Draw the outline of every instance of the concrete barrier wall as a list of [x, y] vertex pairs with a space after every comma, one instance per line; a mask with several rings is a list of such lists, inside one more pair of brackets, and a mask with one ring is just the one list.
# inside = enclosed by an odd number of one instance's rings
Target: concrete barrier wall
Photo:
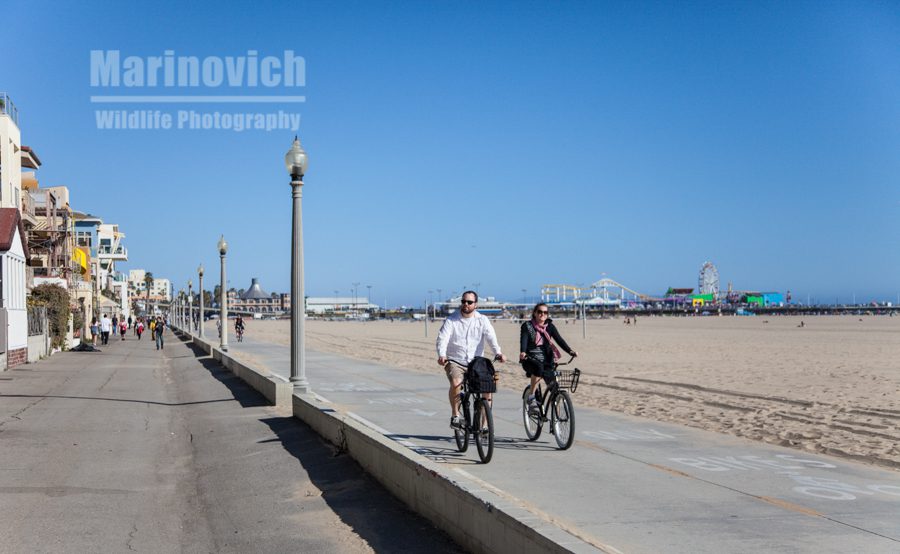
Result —
[[294, 416], [308, 424], [324, 438], [352, 457], [395, 496], [449, 534], [462, 546], [474, 552], [509, 553], [519, 554], [530, 553], [594, 552], [602, 551], [516, 505], [497, 491], [479, 487], [468, 480], [457, 480], [448, 474], [446, 466], [441, 466], [397, 443], [330, 405], [319, 402], [314, 396], [295, 394], [293, 398]]
[[311, 395], [293, 394], [293, 386], [250, 367], [206, 342], [176, 330], [177, 335], [209, 354], [277, 406], [290, 406], [294, 416], [307, 424], [324, 438], [349, 455], [366, 471], [414, 511], [427, 518], [465, 548], [477, 553], [505, 553], [514, 554], [612, 552], [584, 541], [514, 502], [500, 491], [467, 479], [455, 479], [445, 466], [441, 466], [399, 444], [332, 406], [321, 402]]

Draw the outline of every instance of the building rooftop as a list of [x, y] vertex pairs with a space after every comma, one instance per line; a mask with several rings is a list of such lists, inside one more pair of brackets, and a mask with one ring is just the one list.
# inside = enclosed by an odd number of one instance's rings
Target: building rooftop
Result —
[[259, 284], [258, 278], [252, 278], [251, 287], [240, 297], [243, 299], [267, 299], [271, 296], [263, 290]]

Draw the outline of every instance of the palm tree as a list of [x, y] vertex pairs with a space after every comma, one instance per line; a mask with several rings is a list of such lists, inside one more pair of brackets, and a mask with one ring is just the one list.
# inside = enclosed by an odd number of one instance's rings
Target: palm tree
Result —
[[150, 315], [150, 302], [149, 298], [150, 294], [150, 290], [154, 282], [154, 278], [152, 272], [145, 272], [144, 282], [146, 287], [146, 301], [145, 308], [146, 316], [149, 317]]

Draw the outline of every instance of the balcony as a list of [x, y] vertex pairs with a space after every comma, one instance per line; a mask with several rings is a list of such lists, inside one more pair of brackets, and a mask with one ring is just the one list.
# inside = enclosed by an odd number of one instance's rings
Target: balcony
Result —
[[8, 115], [18, 127], [18, 111], [8, 94], [4, 92], [0, 92], [0, 113]]
[[124, 246], [120, 245], [114, 248], [107, 245], [98, 246], [97, 255], [100, 260], [105, 260], [128, 261], [128, 256], [127, 250]]
[[22, 200], [21, 213], [24, 221], [31, 227], [37, 226], [37, 220], [35, 214], [35, 201], [29, 191], [23, 191]]

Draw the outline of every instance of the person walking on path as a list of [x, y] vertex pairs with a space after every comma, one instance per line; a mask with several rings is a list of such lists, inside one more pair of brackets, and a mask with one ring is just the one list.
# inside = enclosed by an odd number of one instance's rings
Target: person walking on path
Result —
[[97, 345], [97, 340], [99, 333], [99, 326], [96, 316], [92, 320], [90, 327], [92, 341], [92, 345], [95, 346]]
[[529, 409], [539, 411], [539, 403], [535, 396], [535, 390], [542, 377], [548, 385], [555, 379], [554, 370], [554, 364], [560, 357], [560, 352], [554, 342], [571, 356], [577, 356], [577, 352], [570, 348], [561, 336], [550, 318], [548, 305], [544, 303], [539, 303], [534, 306], [531, 319], [522, 324], [520, 331], [520, 354], [519, 359], [527, 375], [531, 380], [531, 387], [528, 399]]
[[144, 331], [144, 324], [142, 319], [138, 319], [136, 322], [135, 327], [135, 333], [138, 339], [139, 341]]
[[161, 320], [157, 320], [154, 329], [154, 334], [156, 341], [156, 349], [158, 350], [164, 348], [164, 342], [163, 333], [165, 328], [165, 324]]
[[451, 428], [461, 428], [462, 422], [459, 416], [459, 395], [465, 369], [449, 361], [452, 360], [468, 365], [474, 357], [483, 356], [485, 339], [488, 342], [496, 357], [501, 363], [506, 361], [499, 344], [493, 326], [488, 318], [476, 310], [478, 298], [476, 291], [467, 291], [462, 294], [460, 308], [446, 319], [442, 325], [436, 341], [436, 347], [438, 356], [437, 363], [443, 367], [450, 383], [448, 395], [451, 408]]
[[120, 330], [121, 340], [125, 341], [125, 337], [127, 332], [127, 324], [125, 320], [123, 319], [120, 323]]
[[103, 316], [100, 322], [100, 329], [102, 341], [103, 346], [108, 344], [110, 331], [112, 330], [112, 323], [109, 318], [107, 314], [103, 314]]
[[114, 336], [117, 332], [118, 330], [118, 324], [119, 320], [117, 315], [112, 317], [112, 333]]

